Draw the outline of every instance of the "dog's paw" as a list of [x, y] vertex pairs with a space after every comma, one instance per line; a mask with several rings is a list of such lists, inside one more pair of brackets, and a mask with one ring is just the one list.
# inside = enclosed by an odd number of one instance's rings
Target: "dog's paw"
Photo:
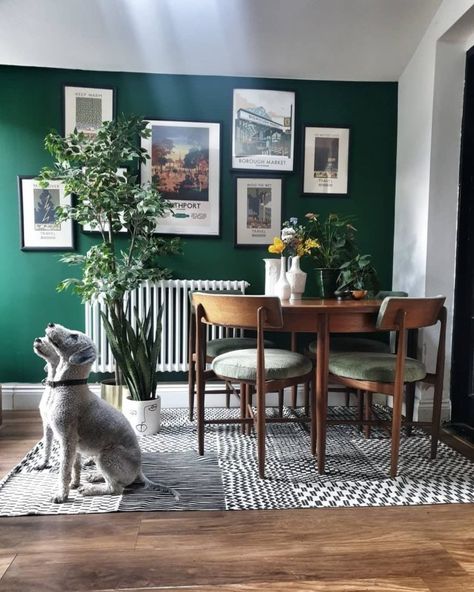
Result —
[[82, 465], [83, 467], [87, 467], [95, 465], [95, 460], [93, 456], [92, 456], [90, 457], [89, 457], [84, 461]]
[[72, 481], [70, 484], [70, 488], [73, 489], [78, 489], [80, 485], [80, 481], [78, 480], [76, 481]]
[[85, 476], [85, 480], [89, 483], [93, 483], [104, 482], [104, 478], [102, 474], [97, 472], [95, 473], [91, 473]]
[[67, 502], [68, 498], [68, 494], [66, 493], [58, 493], [52, 497], [51, 500], [54, 503], [58, 504]]

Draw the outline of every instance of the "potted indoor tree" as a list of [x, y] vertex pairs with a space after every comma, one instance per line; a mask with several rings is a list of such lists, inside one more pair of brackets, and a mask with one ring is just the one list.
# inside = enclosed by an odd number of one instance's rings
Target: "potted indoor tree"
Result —
[[[172, 208], [153, 185], [141, 185], [138, 180], [138, 167], [150, 157], [140, 146], [139, 139], [148, 137], [151, 133], [146, 121], [138, 117], [121, 116], [115, 121], [105, 122], [94, 137], [75, 131], [65, 138], [53, 131], [45, 137], [45, 146], [54, 158], [54, 165], [41, 170], [41, 178], [45, 185], [51, 178], [63, 181], [66, 193], [74, 196], [73, 205], [57, 209], [58, 220], [74, 220], [82, 226], [99, 233], [100, 240], [83, 254], [74, 253], [61, 257], [63, 262], [81, 267], [81, 277], [66, 278], [58, 286], [59, 291], [70, 288], [85, 301], [101, 298], [106, 306], [104, 327], [112, 347], [116, 362], [115, 385], [126, 383], [133, 399], [150, 400], [156, 397], [156, 380], [148, 378], [156, 378], [156, 362], [160, 344], [161, 312], [153, 311], [157, 323], [152, 322], [151, 314], [134, 325], [127, 320], [128, 293], [146, 280], [154, 281], [170, 277], [170, 271], [159, 264], [159, 256], [179, 253], [181, 249], [180, 240], [176, 238], [168, 239], [161, 237], [154, 232], [157, 219], [169, 212]], [[118, 355], [132, 346], [132, 342], [143, 344], [139, 356]], [[146, 380], [135, 380], [138, 375], [148, 375]]]

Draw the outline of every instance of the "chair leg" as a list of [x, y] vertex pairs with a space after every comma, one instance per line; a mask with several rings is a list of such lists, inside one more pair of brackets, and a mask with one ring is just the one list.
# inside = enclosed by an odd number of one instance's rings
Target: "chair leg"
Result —
[[405, 402], [406, 412], [405, 414], [407, 423], [406, 430], [407, 436], [410, 436], [412, 432], [412, 425], [414, 412], [415, 394], [416, 383], [410, 383], [406, 385], [405, 398]]
[[[240, 419], [247, 419], [248, 414], [247, 411], [247, 403], [248, 399], [247, 394], [247, 385], [240, 382]], [[247, 423], [242, 423], [241, 427], [241, 431], [244, 436], [246, 436], [248, 432], [247, 431]]]
[[[371, 392], [365, 392], [364, 399], [364, 419], [369, 421], [372, 419], [372, 415], [373, 393]], [[366, 438], [371, 438], [371, 425], [364, 425], [364, 434]]]
[[278, 403], [279, 417], [282, 418], [283, 416], [284, 393], [284, 389], [280, 389], [278, 392]]
[[363, 427], [364, 409], [365, 391], [363, 391], [359, 389], [358, 388], [356, 392], [357, 396], [357, 418], [359, 421], [359, 430], [363, 432], [364, 425]]
[[196, 381], [196, 376], [194, 362], [190, 362], [189, 366], [188, 375], [188, 393], [189, 415], [189, 420], [193, 422], [194, 410], [194, 404]]
[[297, 386], [295, 385], [291, 387], [291, 406], [294, 410], [297, 406]]
[[390, 475], [393, 479], [397, 476], [400, 441], [401, 416], [403, 397], [403, 384], [399, 389], [395, 389], [393, 399], [392, 424], [391, 447], [391, 454]]
[[266, 428], [265, 421], [265, 394], [260, 388], [257, 393], [257, 445], [258, 467], [259, 477], [263, 480], [265, 477], [265, 432]]
[[441, 417], [442, 400], [443, 388], [441, 381], [435, 385], [433, 400], [432, 424], [431, 429], [431, 459], [435, 459], [437, 454], [437, 450], [439, 437]]
[[308, 381], [304, 383], [304, 413], [307, 417], [309, 415], [309, 411], [310, 411], [309, 407], [310, 395], [311, 381]]
[[198, 381], [197, 388], [197, 424], [198, 446], [198, 454], [202, 456], [204, 453], [204, 433], [205, 425], [204, 423], [205, 419], [205, 389], [204, 384], [200, 384], [201, 381]]
[[231, 390], [228, 382], [225, 382], [225, 386], [226, 404], [226, 408], [228, 409], [230, 408], [230, 404]]
[[346, 389], [345, 394], [345, 407], [349, 407], [350, 405], [350, 395], [351, 393], [349, 389]]

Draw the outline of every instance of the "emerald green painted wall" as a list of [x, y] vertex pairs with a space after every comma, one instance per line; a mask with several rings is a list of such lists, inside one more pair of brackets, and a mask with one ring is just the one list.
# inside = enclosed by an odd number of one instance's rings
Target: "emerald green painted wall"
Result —
[[[166, 261], [178, 278], [245, 279], [251, 283], [250, 293], [263, 291], [264, 266], [261, 259], [267, 255], [264, 248], [234, 249], [234, 190], [231, 166], [231, 133], [232, 93], [234, 88], [259, 88], [296, 91], [296, 146], [295, 173], [284, 174], [283, 220], [291, 216], [303, 216], [306, 211], [325, 213], [333, 211], [356, 216], [361, 251], [371, 253], [384, 289], [391, 286], [395, 180], [397, 93], [397, 83], [328, 82], [295, 80], [138, 74], [45, 69], [0, 66], [0, 263], [2, 287], [0, 291], [0, 333], [1, 337], [0, 382], [36, 382], [43, 378], [43, 363], [31, 352], [34, 336], [43, 335], [45, 325], [51, 321], [80, 329], [84, 329], [83, 308], [77, 297], [54, 291], [60, 279], [71, 275], [71, 270], [59, 261], [58, 253], [20, 251], [17, 175], [36, 175], [43, 165], [50, 164], [50, 158], [43, 148], [44, 135], [52, 128], [62, 130], [62, 84], [115, 86], [117, 90], [117, 112], [132, 113], [155, 119], [176, 119], [220, 122], [222, 126], [221, 175], [221, 239], [185, 238], [184, 256]], [[303, 123], [351, 128], [350, 147], [349, 198], [301, 197], [301, 147]], [[94, 239], [77, 231], [77, 248], [83, 252]], [[308, 261], [302, 265], [309, 272]]]

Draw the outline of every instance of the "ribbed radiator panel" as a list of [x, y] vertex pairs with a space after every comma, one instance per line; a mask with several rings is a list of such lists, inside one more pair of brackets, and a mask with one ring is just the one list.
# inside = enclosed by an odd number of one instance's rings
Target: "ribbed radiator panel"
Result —
[[[129, 317], [133, 324], [135, 317], [135, 309], [138, 308], [138, 318], [143, 319], [147, 311], [151, 309], [157, 312], [160, 306], [164, 305], [162, 320], [162, 329], [160, 359], [157, 370], [165, 372], [182, 371], [188, 371], [188, 333], [190, 309], [189, 292], [197, 290], [215, 291], [224, 290], [240, 290], [243, 294], [249, 285], [246, 281], [228, 280], [162, 280], [155, 283], [145, 282], [137, 289], [127, 295], [130, 300]], [[97, 348], [98, 357], [91, 371], [98, 372], [114, 372], [114, 361], [110, 348], [100, 317], [100, 310], [106, 311], [104, 303], [98, 300], [85, 304], [85, 333], [92, 338]], [[236, 334], [227, 332], [223, 327], [209, 327], [209, 338], [218, 338]]]

